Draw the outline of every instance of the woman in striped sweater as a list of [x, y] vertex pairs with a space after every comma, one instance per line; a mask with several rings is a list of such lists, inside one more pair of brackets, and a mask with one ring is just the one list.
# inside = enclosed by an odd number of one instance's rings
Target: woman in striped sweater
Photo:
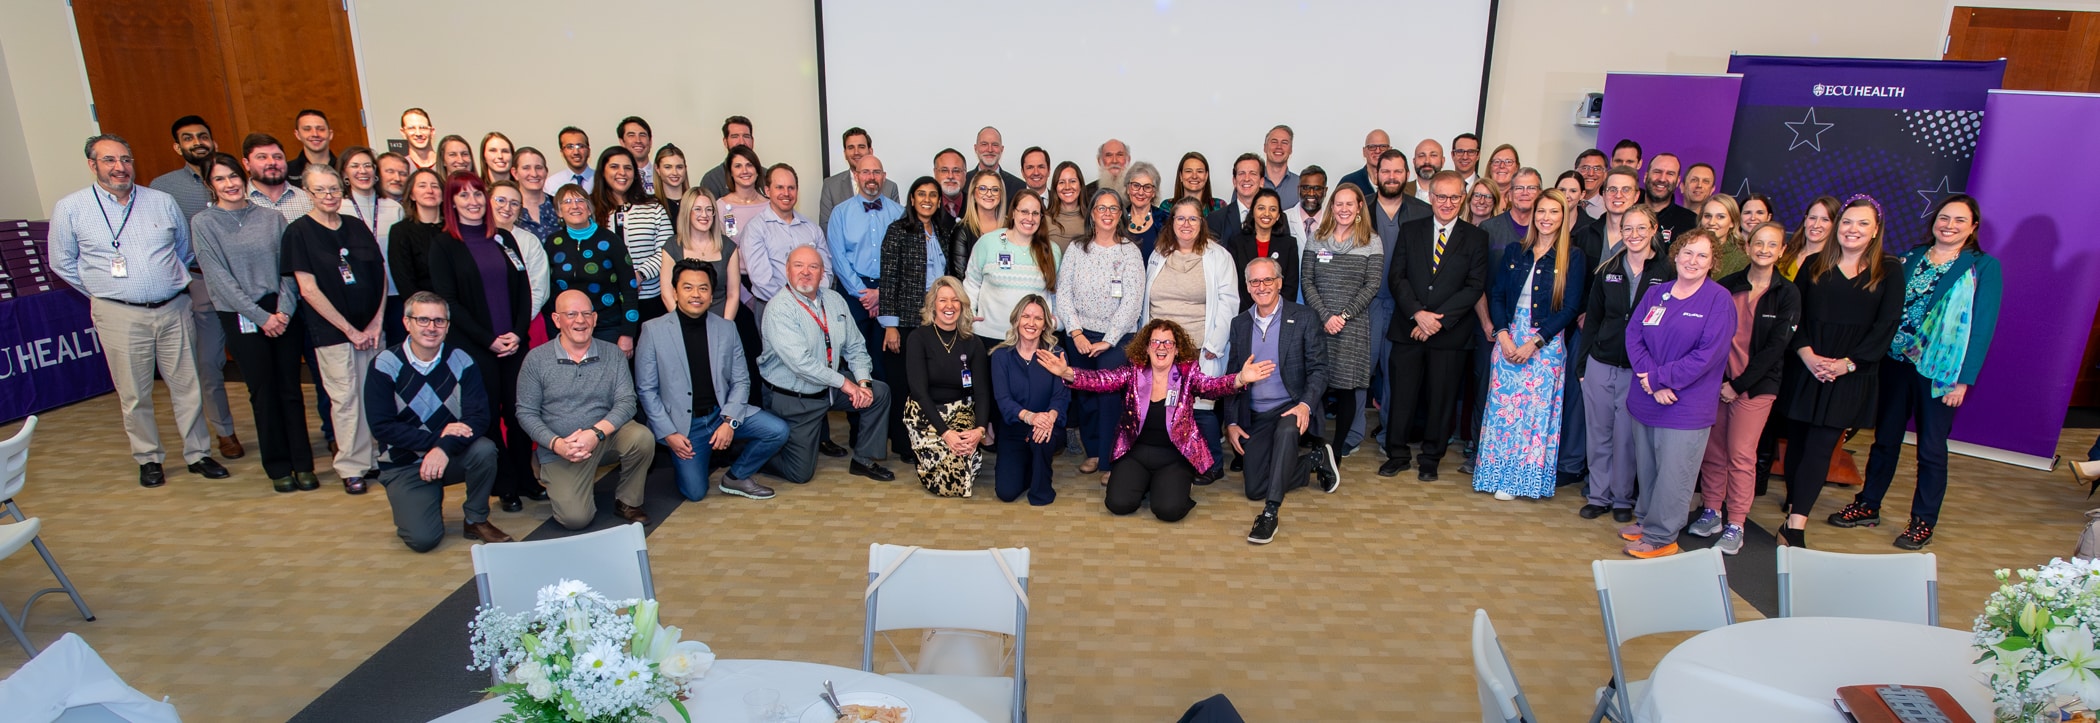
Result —
[[597, 165], [597, 182], [591, 191], [593, 206], [598, 212], [598, 223], [624, 242], [636, 281], [636, 300], [642, 322], [667, 313], [667, 309], [660, 299], [661, 252], [666, 244], [675, 242], [675, 226], [663, 203], [644, 190], [635, 158], [625, 147], [614, 146], [601, 153]]

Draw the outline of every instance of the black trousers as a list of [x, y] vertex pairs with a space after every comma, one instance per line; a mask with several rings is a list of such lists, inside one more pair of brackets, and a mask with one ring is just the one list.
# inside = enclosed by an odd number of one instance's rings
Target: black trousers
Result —
[[497, 447], [496, 474], [492, 489], [495, 496], [506, 498], [539, 492], [540, 487], [533, 474], [530, 461], [534, 443], [522, 429], [517, 418], [516, 398], [517, 382], [526, 352], [522, 348], [507, 357], [498, 357], [484, 348], [470, 353], [481, 372], [490, 405], [491, 422], [483, 436], [493, 442]]
[[[1313, 455], [1326, 453], [1318, 448], [1326, 443], [1311, 424], [1302, 435], [1297, 428], [1295, 420], [1283, 418], [1282, 413], [1298, 405], [1294, 402], [1285, 402], [1274, 409], [1254, 414], [1247, 432], [1250, 436], [1241, 442], [1245, 450], [1244, 481], [1248, 499], [1280, 503], [1287, 492], [1307, 485], [1313, 466]], [[1312, 451], [1301, 450], [1301, 444], [1313, 447]]]
[[[893, 390], [909, 390], [909, 386], [902, 348], [903, 342], [913, 330], [899, 327], [899, 351], [891, 352], [882, 348], [885, 329], [879, 329], [877, 334], [868, 338], [869, 348], [874, 351], [876, 376]], [[903, 403], [894, 400], [889, 409], [889, 448], [892, 453], [901, 455], [911, 450], [909, 433], [903, 419]]]
[[241, 334], [239, 316], [231, 311], [217, 311], [217, 317], [226, 337], [226, 347], [239, 367], [249, 390], [249, 400], [255, 423], [263, 469], [268, 477], [278, 480], [295, 472], [314, 472], [312, 444], [308, 436], [304, 398], [300, 380], [300, 365], [307, 335], [302, 321], [296, 315], [283, 333], [274, 338], [259, 332]]
[[1049, 442], [1037, 443], [1032, 440], [1034, 425], [1023, 423], [1008, 423], [1002, 420], [997, 421], [996, 494], [1002, 502], [1013, 502], [1025, 493], [1031, 505], [1041, 506], [1053, 503], [1056, 495], [1053, 485], [1052, 460], [1065, 447], [1066, 427], [1061, 421], [1055, 426]]
[[1136, 511], [1146, 497], [1150, 496], [1152, 513], [1161, 521], [1176, 522], [1185, 517], [1195, 506], [1191, 493], [1196, 472], [1193, 466], [1179, 450], [1173, 447], [1137, 444], [1113, 463], [1105, 498], [1106, 508], [1115, 515], [1127, 515]]
[[1813, 508], [1827, 480], [1830, 460], [1845, 431], [1844, 428], [1823, 426], [1799, 421], [1789, 421], [1785, 468], [1788, 486], [1787, 502], [1790, 513], [1812, 516]]
[[1469, 361], [1467, 351], [1463, 349], [1435, 349], [1424, 343], [1394, 342], [1389, 355], [1390, 397], [1394, 406], [1385, 440], [1387, 454], [1397, 458], [1406, 454], [1411, 425], [1415, 424], [1417, 407], [1425, 405], [1421, 449], [1417, 464], [1424, 470], [1434, 469], [1445, 454], [1451, 434], [1452, 414], [1462, 376]]

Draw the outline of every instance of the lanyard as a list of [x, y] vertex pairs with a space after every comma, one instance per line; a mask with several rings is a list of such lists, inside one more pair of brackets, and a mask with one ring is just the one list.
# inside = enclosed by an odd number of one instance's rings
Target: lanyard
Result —
[[355, 194], [346, 194], [346, 198], [352, 207], [353, 211], [357, 218], [366, 222], [367, 227], [376, 230], [378, 221], [376, 217], [377, 198], [375, 197], [374, 209], [369, 215], [358, 203]]
[[[789, 294], [801, 307], [819, 326], [824, 338], [827, 367], [835, 367], [833, 346], [829, 331], [829, 325], [818, 311], [812, 310], [808, 304], [803, 302], [799, 294], [791, 290]], [[824, 308], [824, 303], [821, 297], [817, 298], [819, 310]]]
[[124, 214], [120, 223], [112, 225], [101, 197], [100, 192], [94, 194], [106, 226], [111, 233], [113, 249], [121, 249], [120, 237], [122, 233], [128, 226], [129, 219], [136, 199], [136, 194], [127, 199], [123, 207]]

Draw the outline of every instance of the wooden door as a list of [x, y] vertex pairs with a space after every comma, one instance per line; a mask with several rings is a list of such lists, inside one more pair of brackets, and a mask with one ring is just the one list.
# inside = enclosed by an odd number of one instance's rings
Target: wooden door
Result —
[[[1956, 7], [1952, 16], [1944, 58], [1948, 60], [2006, 60], [2005, 89], [2070, 92], [2100, 92], [2100, 12]], [[2071, 402], [2074, 407], [2100, 405], [2100, 319], [2095, 318]]]
[[211, 124], [219, 149], [238, 156], [243, 137], [252, 132], [267, 132], [283, 143], [288, 154], [298, 152], [294, 114], [309, 107], [324, 111], [335, 131], [335, 149], [367, 143], [346, 10], [341, 3], [304, 0], [271, 3], [254, 0], [74, 0], [73, 7], [100, 127], [133, 141], [139, 180], [147, 181], [178, 166], [181, 161], [170, 145], [169, 125], [177, 118], [195, 113]]
[[132, 142], [138, 182], [142, 184], [182, 164], [172, 145], [170, 126], [175, 119], [191, 114], [201, 115], [210, 123], [221, 146], [239, 146], [235, 122], [209, 0], [164, 0], [156, 3], [133, 0], [74, 0], [73, 9], [95, 105], [95, 115], [103, 132], [121, 136]]

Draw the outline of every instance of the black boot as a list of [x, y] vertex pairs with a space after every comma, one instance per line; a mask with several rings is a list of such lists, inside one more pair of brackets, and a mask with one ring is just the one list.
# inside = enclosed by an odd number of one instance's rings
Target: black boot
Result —
[[1780, 531], [1783, 543], [1788, 546], [1806, 549], [1808, 547], [1805, 543], [1805, 530], [1781, 526]]

